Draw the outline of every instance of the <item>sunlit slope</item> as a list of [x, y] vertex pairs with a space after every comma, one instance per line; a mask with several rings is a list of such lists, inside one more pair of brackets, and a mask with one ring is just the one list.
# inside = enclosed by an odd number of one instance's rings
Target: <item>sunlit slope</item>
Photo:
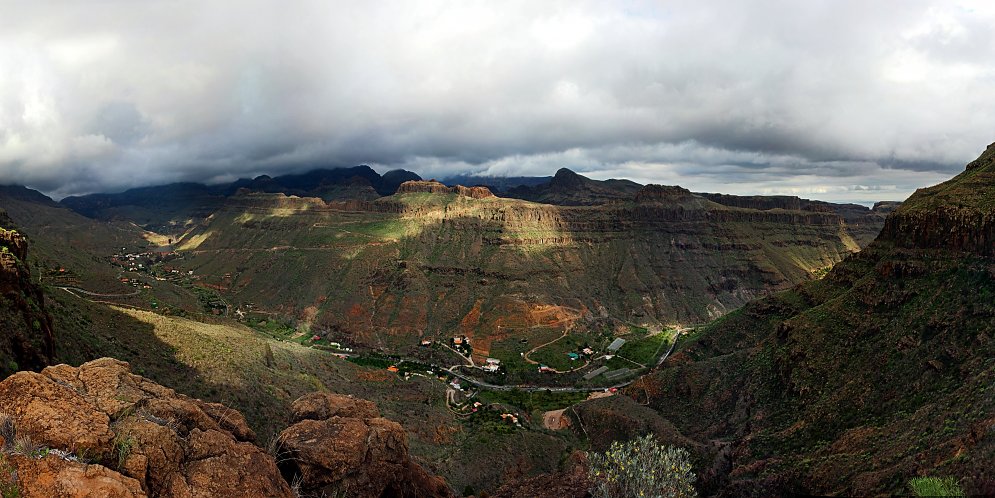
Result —
[[326, 390], [376, 401], [384, 416], [402, 423], [409, 434], [412, 454], [433, 471], [445, 476], [450, 485], [461, 489], [469, 484], [478, 489], [494, 489], [509, 472], [532, 474], [557, 470], [558, 458], [548, 458], [570, 450], [563, 437], [532, 430], [472, 430], [464, 426], [445, 406], [445, 383], [430, 376], [413, 376], [407, 380], [382, 368], [363, 368], [329, 353], [290, 342], [278, 341], [232, 321], [220, 320], [210, 323], [97, 304], [61, 292], [49, 300], [62, 346], [56, 360], [76, 365], [108, 354], [130, 362], [134, 371], [186, 394], [236, 408], [244, 414], [264, 445], [289, 423], [289, 404], [306, 393]]
[[[722, 206], [675, 187], [646, 186], [631, 202], [592, 207], [562, 207], [487, 196], [479, 198], [424, 187], [371, 202], [326, 203], [318, 199], [262, 194], [238, 195], [183, 238], [179, 247], [190, 256], [185, 263], [222, 291], [231, 302], [298, 318], [301, 322], [362, 344], [389, 347], [414, 344], [419, 336], [437, 337], [461, 331], [478, 339], [476, 347], [485, 352], [491, 339], [541, 326], [563, 327], [565, 316], [580, 316], [584, 322], [620, 320], [644, 324], [700, 322], [721, 315], [752, 299], [805, 280], [859, 248], [866, 236], [855, 237], [841, 216], [831, 213], [779, 209], [757, 210]], [[551, 307], [565, 308], [561, 315], [543, 312]]]

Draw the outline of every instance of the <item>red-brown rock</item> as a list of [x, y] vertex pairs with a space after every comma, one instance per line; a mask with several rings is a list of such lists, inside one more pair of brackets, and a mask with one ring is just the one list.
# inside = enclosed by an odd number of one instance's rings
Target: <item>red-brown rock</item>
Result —
[[[240, 413], [223, 406], [189, 398], [132, 373], [127, 363], [104, 357], [76, 368], [64, 365], [46, 368], [42, 373], [20, 372], [0, 383], [0, 406], [7, 410], [20, 437], [26, 435], [41, 447], [84, 456], [95, 470], [77, 471], [75, 463], [51, 453], [44, 460], [22, 455], [8, 455], [38, 479], [23, 479], [24, 496], [133, 496], [174, 497], [293, 497], [291, 489], [280, 473], [272, 456], [250, 442], [255, 437]], [[99, 492], [74, 487], [73, 480], [84, 478], [100, 485]], [[7, 445], [6, 454], [14, 451]]]
[[17, 477], [16, 483], [20, 498], [135, 498], [147, 496], [139, 482], [101, 465], [82, 463], [64, 459], [58, 455], [50, 454], [41, 459], [17, 454], [3, 457], [9, 467], [16, 469]]
[[297, 400], [292, 407], [292, 419], [297, 422], [279, 434], [278, 444], [281, 469], [288, 481], [299, 480], [303, 492], [313, 495], [343, 493], [356, 497], [396, 496], [401, 497], [448, 497], [453, 495], [442, 478], [430, 475], [409, 458], [407, 436], [400, 424], [380, 417], [373, 403], [336, 394], [312, 393]]

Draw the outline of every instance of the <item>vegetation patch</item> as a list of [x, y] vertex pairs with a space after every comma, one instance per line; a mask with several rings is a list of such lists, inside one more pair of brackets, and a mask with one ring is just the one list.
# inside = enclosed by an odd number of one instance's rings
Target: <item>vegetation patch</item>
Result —
[[669, 346], [676, 334], [675, 330], [670, 330], [650, 335], [639, 339], [627, 341], [618, 351], [618, 355], [622, 356], [628, 359], [644, 365], [650, 366], [656, 362], [660, 355], [664, 353]]
[[936, 497], [959, 496], [965, 496], [965, 494], [959, 485], [957, 480], [952, 477], [936, 478], [938, 477], [919, 477], [909, 480], [908, 485], [909, 489], [918, 497]]
[[687, 498], [697, 496], [693, 484], [695, 480], [689, 453], [685, 449], [660, 445], [651, 434], [626, 442], [613, 442], [606, 452], [591, 454], [588, 475], [592, 484], [591, 495], [596, 498], [660, 497]]
[[541, 412], [565, 408], [584, 401], [587, 397], [587, 393], [568, 392], [511, 390], [507, 391], [492, 391], [484, 390], [479, 393], [480, 402], [503, 404], [519, 408], [528, 413]]

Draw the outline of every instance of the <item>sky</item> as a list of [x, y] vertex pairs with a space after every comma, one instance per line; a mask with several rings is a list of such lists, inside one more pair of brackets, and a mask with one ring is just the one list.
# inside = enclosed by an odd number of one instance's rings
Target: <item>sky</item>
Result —
[[913, 190], [951, 178], [995, 140], [995, 3], [985, 0], [808, 1], [472, 1], [155, 1], [0, 1], [0, 183], [26, 184], [56, 197], [180, 181], [216, 182], [327, 167], [369, 164], [380, 172], [401, 167], [435, 179], [457, 174], [546, 176], [564, 166], [596, 179], [627, 178], [643, 183], [679, 184], [692, 190], [744, 194], [785, 194], [835, 201], [904, 200]]

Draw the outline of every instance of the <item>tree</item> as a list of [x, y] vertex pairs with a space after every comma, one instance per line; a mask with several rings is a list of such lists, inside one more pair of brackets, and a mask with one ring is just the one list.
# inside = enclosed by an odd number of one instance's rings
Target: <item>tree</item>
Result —
[[592, 483], [591, 493], [594, 498], [619, 498], [642, 497], [665, 498], [689, 498], [697, 496], [693, 484], [695, 477], [691, 469], [690, 456], [686, 449], [660, 445], [651, 434], [624, 443], [614, 442], [605, 453], [593, 453], [589, 458], [589, 478]]

